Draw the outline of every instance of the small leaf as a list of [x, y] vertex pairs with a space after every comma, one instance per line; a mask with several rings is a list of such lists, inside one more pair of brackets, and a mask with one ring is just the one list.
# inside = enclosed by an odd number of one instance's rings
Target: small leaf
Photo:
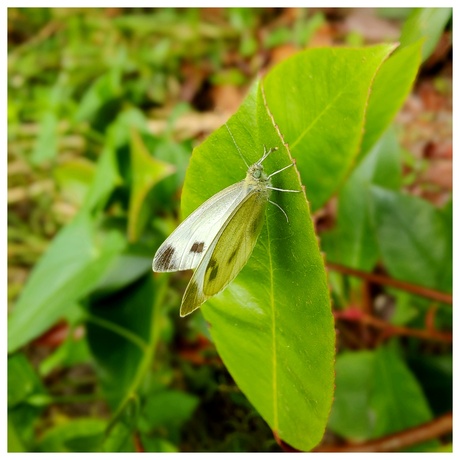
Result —
[[113, 259], [112, 265], [108, 269], [104, 276], [99, 281], [93, 290], [99, 292], [119, 291], [138, 279], [146, 273], [150, 273], [152, 264], [152, 258], [139, 255], [135, 252], [131, 252], [129, 247], [128, 250], [117, 257]]
[[394, 130], [392, 129], [387, 131], [359, 165], [353, 172], [340, 192], [338, 202], [337, 221], [334, 230], [321, 236], [323, 250], [327, 253], [328, 261], [363, 270], [371, 270], [377, 261], [379, 255], [377, 242], [371, 214], [371, 201], [369, 197], [369, 186], [374, 184], [396, 189], [400, 187], [402, 179], [402, 174], [400, 158], [400, 150]]
[[371, 190], [371, 197], [373, 201], [374, 221], [381, 255], [386, 268], [393, 277], [402, 280], [448, 292], [452, 292], [452, 231], [451, 220], [441, 211], [437, 209], [430, 203], [419, 198], [373, 186]]
[[145, 129], [145, 118], [139, 110], [134, 109], [130, 109], [123, 112], [112, 122], [107, 131], [106, 141], [98, 161], [95, 176], [84, 202], [84, 210], [91, 211], [103, 209], [115, 188], [122, 184], [122, 179], [120, 173], [120, 168], [116, 153], [121, 148], [129, 142], [129, 130], [134, 128], [141, 130]]
[[35, 407], [29, 404], [28, 400], [38, 395], [46, 395], [45, 390], [41, 381], [30, 363], [23, 353], [18, 353], [8, 358], [8, 442], [12, 444], [12, 449], [16, 449], [30, 451], [30, 447], [34, 444], [36, 437], [36, 425], [37, 419], [42, 411], [42, 407]]
[[358, 160], [361, 160], [369, 151], [388, 127], [396, 114], [399, 110], [409, 94], [416, 76], [420, 64], [421, 54], [421, 40], [404, 48], [400, 48], [386, 61], [385, 61], [377, 74], [373, 83], [366, 114], [365, 129]]
[[407, 46], [423, 38], [422, 59], [424, 61], [430, 56], [435, 49], [443, 32], [445, 27], [452, 15], [452, 8], [414, 8], [412, 12], [404, 24], [400, 40], [401, 46]]
[[88, 346], [87, 341], [83, 339], [76, 340], [70, 335], [61, 346], [60, 346], [52, 353], [40, 362], [39, 371], [41, 376], [46, 376], [53, 370], [57, 368], [69, 367], [77, 364], [91, 361], [91, 355]]
[[141, 207], [148, 192], [160, 181], [174, 172], [175, 168], [171, 165], [158, 160], [150, 155], [141, 138], [137, 132], [133, 130], [131, 140], [131, 154], [132, 176], [132, 182], [128, 220], [128, 238], [131, 242], [137, 240], [142, 230], [140, 219]]
[[100, 77], [88, 88], [81, 101], [75, 116], [75, 121], [78, 122], [90, 120], [103, 105], [119, 96], [121, 91], [121, 73], [115, 66], [110, 71]]
[[442, 415], [452, 410], [453, 396], [453, 359], [452, 354], [420, 354], [416, 349], [409, 357], [408, 363], [420, 382], [426, 395], [431, 407], [436, 415]]
[[137, 397], [132, 397], [128, 396], [128, 397], [116, 413], [114, 417], [111, 421], [106, 431], [102, 449], [105, 452], [132, 452], [134, 449], [133, 436], [136, 426], [139, 410], [139, 401]]
[[38, 393], [43, 393], [44, 389], [38, 376], [25, 356], [21, 353], [8, 357], [8, 407], [13, 407], [27, 400], [32, 395]]
[[396, 352], [393, 347], [384, 346], [374, 351], [344, 352], [338, 356], [336, 367], [336, 389], [333, 407], [329, 421], [329, 426], [331, 430], [350, 441], [363, 441], [376, 438], [422, 424], [430, 420], [432, 416], [428, 405], [418, 382]]
[[165, 432], [168, 438], [174, 442], [179, 442], [180, 429], [185, 422], [190, 419], [199, 402], [197, 397], [186, 393], [174, 390], [164, 390], [149, 395], [143, 410], [139, 423], [139, 429], [145, 432], [149, 432], [156, 429], [165, 436]]
[[38, 445], [38, 450], [42, 452], [100, 452], [101, 447], [107, 422], [104, 420], [93, 418], [80, 418], [61, 423], [56, 425], [44, 433]]

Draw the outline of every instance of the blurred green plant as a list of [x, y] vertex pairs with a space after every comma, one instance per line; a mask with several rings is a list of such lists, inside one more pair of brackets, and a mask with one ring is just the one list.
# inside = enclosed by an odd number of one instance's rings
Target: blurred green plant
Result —
[[[178, 319], [178, 305], [187, 280], [182, 274], [153, 277], [150, 262], [157, 246], [178, 224], [179, 190], [183, 183], [182, 208], [184, 216], [215, 192], [245, 176], [245, 168], [226, 129], [217, 130], [190, 156], [192, 141], [175, 139], [172, 128], [178, 116], [192, 111], [193, 100], [180, 104], [183, 66], [209, 62], [203, 81], [247, 83], [254, 74], [226, 67], [224, 50], [234, 49], [253, 66], [258, 44], [256, 30], [264, 23], [266, 10], [225, 9], [223, 24], [205, 20], [197, 9], [117, 10], [9, 9], [9, 67], [9, 263], [11, 267], [10, 301], [21, 291], [8, 320], [8, 442], [10, 451], [154, 451], [203, 450], [216, 451], [279, 450], [271, 432], [295, 448], [309, 451], [322, 439], [332, 402], [335, 340], [327, 282], [311, 215], [338, 194], [337, 228], [321, 235], [321, 245], [329, 260], [369, 272], [380, 262], [394, 278], [447, 292], [452, 290], [452, 201], [441, 209], [402, 192], [401, 151], [392, 121], [410, 91], [421, 61], [422, 36], [433, 50], [450, 14], [424, 9], [413, 13], [404, 28], [402, 46], [382, 45], [365, 48], [323, 49], [303, 51], [273, 68], [253, 89], [228, 124], [248, 162], [259, 157], [264, 144], [280, 146], [280, 155], [269, 158], [267, 171], [286, 165], [292, 153], [298, 169], [283, 176], [281, 188], [306, 188], [306, 197], [275, 196], [289, 215], [289, 225], [273, 210], [268, 210], [266, 226], [247, 266], [227, 290], [185, 321]], [[347, 440], [368, 440], [419, 424], [450, 408], [448, 398], [436, 404], [436, 392], [448, 393], [452, 386], [450, 349], [417, 354], [418, 338], [411, 338], [409, 345], [376, 343], [373, 350], [340, 353], [337, 362], [336, 397], [327, 428]], [[428, 300], [388, 288], [396, 300], [394, 324], [419, 326], [432, 306]], [[291, 42], [303, 46], [324, 20], [323, 14], [298, 14]], [[362, 283], [331, 272], [332, 297], [337, 308], [347, 304]], [[35, 370], [28, 357], [58, 322], [65, 335]], [[152, 135], [149, 125], [155, 109], [174, 106], [162, 134]], [[69, 377], [70, 390], [59, 385], [59, 373], [79, 369], [89, 366], [90, 377]], [[437, 328], [452, 328], [451, 309], [441, 304]], [[264, 46], [268, 47], [291, 40], [275, 30]], [[396, 397], [401, 404], [399, 415], [385, 402]], [[75, 409], [65, 416], [52, 411], [67, 404]], [[428, 29], [424, 18], [433, 14], [438, 18]], [[244, 306], [250, 301], [260, 314], [254, 316]], [[25, 268], [35, 266], [22, 289]], [[416, 449], [432, 450], [437, 443], [425, 443]], [[424, 375], [440, 376], [434, 387]], [[235, 388], [220, 359], [238, 384]]]

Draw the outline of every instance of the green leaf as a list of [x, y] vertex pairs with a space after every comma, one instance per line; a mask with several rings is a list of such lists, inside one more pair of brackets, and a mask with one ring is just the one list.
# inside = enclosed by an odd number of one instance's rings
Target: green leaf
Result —
[[130, 202], [128, 216], [128, 239], [135, 242], [139, 237], [142, 231], [142, 227], [140, 219], [141, 208], [147, 194], [157, 183], [174, 172], [175, 168], [171, 165], [163, 162], [151, 156], [137, 131], [132, 131], [131, 140], [131, 154], [132, 180]]
[[329, 429], [349, 440], [362, 441], [371, 438], [374, 421], [374, 412], [369, 404], [374, 385], [375, 352], [369, 351], [351, 352], [347, 351], [338, 355], [336, 363], [336, 389], [334, 397], [334, 402], [328, 423]]
[[102, 209], [105, 205], [116, 186], [120, 185], [122, 181], [118, 171], [118, 167], [116, 159], [116, 153], [114, 148], [109, 141], [102, 151], [97, 164], [93, 179], [84, 200], [81, 211], [92, 211], [95, 209]]
[[314, 49], [299, 53], [272, 69], [263, 82], [267, 101], [276, 123], [296, 160], [313, 212], [321, 207], [337, 189], [352, 166], [354, 159], [358, 153], [365, 121], [370, 89], [380, 66], [394, 48], [394, 45], [381, 45], [373, 47], [352, 49]]
[[151, 330], [152, 306], [155, 298], [152, 276], [149, 275], [122, 290], [101, 298], [93, 300], [90, 307], [91, 315], [87, 327], [87, 333], [89, 345], [98, 365], [103, 390], [110, 405], [115, 408], [130, 394], [146, 349], [148, 347]]
[[121, 71], [115, 67], [108, 72], [97, 79], [88, 89], [85, 93], [80, 103], [78, 110], [75, 115], [75, 121], [78, 122], [89, 120], [93, 118], [97, 111], [101, 109], [103, 105], [116, 98], [121, 94]]
[[144, 130], [146, 125], [145, 118], [140, 110], [130, 109], [121, 113], [110, 125], [107, 130], [106, 142], [98, 161], [95, 176], [84, 202], [84, 210], [90, 211], [103, 209], [115, 188], [122, 184], [122, 179], [120, 175], [120, 169], [116, 154], [117, 150], [128, 144], [130, 139], [129, 134], [132, 128]]
[[32, 395], [39, 393], [43, 393], [44, 389], [38, 376], [25, 356], [21, 353], [8, 357], [8, 407], [12, 407], [24, 402]]
[[401, 46], [407, 46], [423, 38], [424, 40], [422, 51], [422, 60], [425, 61], [432, 53], [435, 49], [447, 23], [452, 15], [452, 8], [414, 8], [412, 12], [404, 24], [400, 40]]
[[123, 250], [125, 243], [123, 235], [115, 230], [99, 230], [94, 222], [85, 214], [81, 213], [66, 227], [62, 229], [50, 245], [45, 254], [34, 268], [9, 318], [8, 341], [8, 351], [12, 352], [32, 339], [44, 332], [60, 318], [64, 316], [67, 309], [90, 292], [104, 274], [114, 258]]
[[400, 159], [400, 150], [394, 130], [390, 128], [381, 138], [371, 151], [353, 172], [339, 194], [336, 226], [333, 231], [321, 236], [323, 250], [326, 252], [328, 261], [355, 268], [370, 271], [378, 260], [378, 247], [374, 228], [372, 224], [371, 207], [371, 201], [369, 197], [369, 188], [371, 184], [381, 185], [388, 188], [396, 189], [400, 187], [402, 179], [402, 171]]
[[388, 127], [396, 114], [399, 110], [409, 94], [416, 76], [420, 64], [421, 54], [421, 41], [420, 41], [404, 48], [400, 48], [386, 61], [383, 64], [376, 76], [368, 102], [364, 132], [359, 155], [358, 160], [363, 158], [378, 140], [383, 133]]
[[[150, 273], [152, 264], [152, 257], [146, 257], [135, 252], [132, 247], [129, 247], [127, 251], [114, 258], [112, 264], [108, 269], [104, 276], [100, 279], [98, 284], [93, 289], [99, 293], [102, 292], [117, 291], [122, 289], [138, 279], [146, 273]], [[144, 255], [146, 251], [144, 247]]]
[[143, 410], [139, 423], [139, 430], [146, 432], [150, 432], [156, 430], [174, 443], [178, 443], [180, 439], [180, 429], [185, 422], [189, 420], [199, 403], [199, 399], [195, 396], [182, 392], [174, 390], [164, 390], [149, 395]]
[[45, 390], [41, 381], [30, 363], [23, 353], [19, 353], [13, 355], [8, 358], [8, 445], [9, 451], [29, 450], [28, 446], [33, 445], [35, 438], [35, 430], [37, 419], [43, 409], [33, 406], [28, 402], [36, 396], [46, 396]]
[[131, 452], [134, 450], [133, 437], [139, 412], [139, 402], [138, 398], [129, 396], [120, 407], [106, 431], [103, 446], [103, 452]]
[[442, 415], [452, 410], [453, 396], [453, 359], [452, 354], [447, 354], [431, 355], [421, 354], [418, 350], [410, 355], [408, 363], [421, 384], [433, 411], [437, 415]]
[[336, 433], [350, 441], [363, 441], [376, 438], [422, 424], [431, 419], [431, 412], [418, 382], [393, 347], [384, 346], [374, 351], [345, 352], [338, 356], [336, 367], [336, 389], [334, 403], [329, 421], [329, 428]]
[[452, 223], [449, 214], [435, 208], [432, 204], [419, 198], [373, 186], [370, 195], [373, 201], [374, 220], [381, 256], [386, 268], [393, 277], [402, 280], [452, 293]]
[[82, 418], [71, 420], [58, 424], [45, 432], [38, 445], [38, 450], [42, 452], [100, 452], [101, 447], [104, 436], [104, 431], [107, 425], [107, 421], [101, 419], [91, 418]]
[[[202, 306], [201, 310], [210, 325], [212, 336], [221, 357], [240, 388], [270, 426], [284, 441], [301, 450], [309, 450], [319, 442], [323, 434], [332, 401], [335, 336], [325, 269], [304, 193], [273, 192], [272, 197], [285, 211], [289, 217], [288, 223], [280, 210], [268, 203], [265, 224], [252, 255], [247, 264], [228, 288]], [[238, 145], [247, 162], [253, 163], [262, 157], [263, 145], [280, 149], [268, 157], [264, 163], [266, 171], [273, 172], [289, 164], [291, 159], [264, 103], [261, 87], [257, 84], [234, 116], [227, 123], [235, 142], [225, 126], [219, 129], [194, 151], [183, 189], [182, 208], [186, 215], [215, 193], [245, 177], [246, 168], [234, 142]], [[300, 180], [293, 167], [274, 177], [273, 186], [286, 189], [300, 190]]]
[[51, 354], [41, 361], [39, 368], [40, 375], [45, 376], [49, 374], [53, 370], [57, 368], [70, 367], [77, 364], [91, 361], [91, 356], [86, 339], [81, 339], [75, 340], [72, 335], [69, 335], [65, 342], [61, 345]]

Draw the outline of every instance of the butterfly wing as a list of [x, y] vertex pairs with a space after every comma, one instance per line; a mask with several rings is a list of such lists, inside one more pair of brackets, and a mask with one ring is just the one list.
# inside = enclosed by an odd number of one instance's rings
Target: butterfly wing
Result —
[[264, 213], [267, 201], [267, 195], [254, 192], [248, 195], [227, 219], [220, 232], [216, 235], [214, 240], [198, 266], [184, 294], [180, 312], [181, 317], [191, 313], [210, 297], [224, 289], [236, 276], [247, 262], [252, 252], [264, 222]]
[[243, 199], [247, 193], [244, 180], [226, 188], [210, 198], [185, 219], [158, 249], [153, 259], [152, 268], [154, 272], [167, 272], [193, 269], [197, 267], [224, 223]]

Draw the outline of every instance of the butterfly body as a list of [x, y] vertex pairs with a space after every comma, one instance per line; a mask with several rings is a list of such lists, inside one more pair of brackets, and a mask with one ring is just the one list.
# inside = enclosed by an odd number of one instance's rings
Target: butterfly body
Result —
[[184, 294], [180, 311], [181, 316], [185, 316], [196, 309], [209, 298], [220, 292], [236, 277], [251, 255], [263, 225], [266, 206], [269, 201], [272, 190], [283, 190], [272, 187], [270, 178], [280, 170], [270, 175], [266, 174], [261, 163], [276, 148], [265, 152], [260, 160], [249, 167], [245, 179], [228, 187], [211, 197], [186, 218], [158, 249], [153, 260], [152, 269], [157, 272], [167, 272], [191, 269], [195, 271]]

